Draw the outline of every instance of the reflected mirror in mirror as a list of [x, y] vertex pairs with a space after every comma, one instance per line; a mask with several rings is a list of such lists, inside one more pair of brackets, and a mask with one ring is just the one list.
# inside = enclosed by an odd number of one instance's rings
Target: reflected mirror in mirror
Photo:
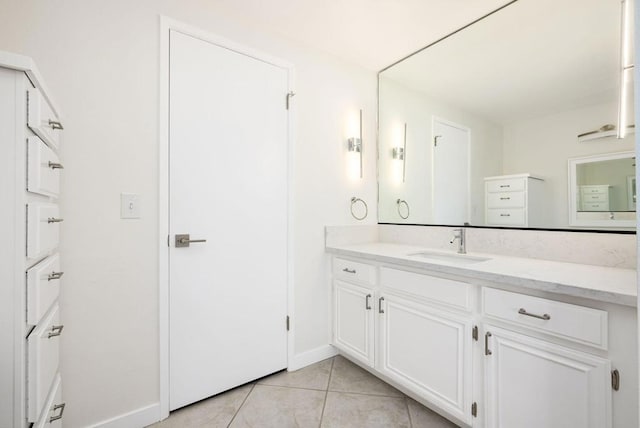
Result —
[[[633, 82], [621, 89], [621, 4], [611, 0], [517, 0], [389, 67], [379, 73], [379, 223], [457, 225], [559, 229], [590, 228], [604, 229], [628, 227], [605, 219], [598, 223], [585, 224], [574, 222], [567, 167], [570, 158], [634, 150], [633, 123], [625, 123], [626, 138], [617, 138], [620, 100], [624, 100], [625, 117], [633, 118]], [[603, 184], [613, 183], [614, 178], [601, 177]]]
[[571, 225], [599, 227], [603, 224], [607, 226], [630, 227], [635, 226], [636, 206], [636, 187], [635, 183], [636, 171], [636, 161], [634, 152], [623, 152], [570, 159], [568, 163], [569, 167], [569, 193], [571, 200]]

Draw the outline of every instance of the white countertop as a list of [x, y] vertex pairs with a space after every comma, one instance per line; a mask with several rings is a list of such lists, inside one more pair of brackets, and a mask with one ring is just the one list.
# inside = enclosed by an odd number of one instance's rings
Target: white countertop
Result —
[[551, 261], [536, 259], [512, 257], [483, 253], [473, 253], [468, 256], [485, 257], [489, 260], [462, 265], [455, 262], [431, 260], [420, 256], [410, 254], [425, 251], [446, 254], [455, 254], [423, 247], [385, 243], [368, 243], [337, 246], [327, 246], [326, 251], [337, 255], [355, 257], [385, 263], [392, 263], [404, 266], [427, 269], [432, 271], [506, 284], [513, 286], [567, 295], [630, 306], [637, 306], [637, 279], [636, 270]]

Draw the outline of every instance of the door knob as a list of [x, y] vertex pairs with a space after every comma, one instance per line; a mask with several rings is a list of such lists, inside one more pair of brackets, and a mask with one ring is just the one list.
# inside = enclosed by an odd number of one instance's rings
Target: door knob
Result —
[[188, 234], [179, 234], [175, 235], [175, 248], [189, 247], [191, 243], [202, 243], [206, 242], [206, 239], [190, 239], [190, 235]]

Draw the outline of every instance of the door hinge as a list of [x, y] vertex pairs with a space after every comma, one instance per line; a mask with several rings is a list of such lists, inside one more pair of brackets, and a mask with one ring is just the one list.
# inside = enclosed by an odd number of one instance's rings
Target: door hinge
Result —
[[293, 96], [295, 96], [295, 93], [291, 91], [286, 94], [286, 109], [289, 110], [290, 108], [290, 101]]
[[288, 315], [286, 318], [286, 330], [289, 331], [290, 331], [290, 318]]
[[473, 417], [477, 417], [477, 402], [474, 402], [471, 406], [471, 413]]
[[473, 340], [478, 341], [478, 326], [474, 326], [472, 330], [472, 336]]
[[611, 372], [611, 376], [612, 388], [613, 390], [618, 391], [620, 387], [620, 375], [619, 370], [615, 369]]

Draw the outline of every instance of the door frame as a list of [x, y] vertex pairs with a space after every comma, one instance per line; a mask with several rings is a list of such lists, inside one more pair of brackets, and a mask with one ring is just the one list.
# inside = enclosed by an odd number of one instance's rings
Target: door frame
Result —
[[[169, 417], [170, 378], [169, 343], [170, 324], [169, 307], [170, 302], [169, 291], [169, 138], [169, 32], [175, 31], [256, 59], [287, 70], [288, 76], [288, 92], [294, 91], [295, 71], [292, 64], [251, 48], [236, 43], [227, 39], [173, 19], [160, 15], [159, 110], [159, 189], [158, 212], [159, 229], [158, 244], [159, 269], [158, 273], [159, 309], [159, 356], [160, 420]], [[291, 103], [288, 112], [287, 137], [287, 273], [287, 314], [293, 321], [294, 317], [293, 256], [293, 218], [294, 206], [293, 189], [294, 129], [293, 125], [295, 114]], [[291, 322], [287, 337], [287, 366], [293, 361], [295, 324]], [[283, 93], [283, 108], [286, 100]]]
[[435, 126], [436, 122], [459, 129], [467, 133], [467, 161], [466, 166], [468, 175], [466, 184], [467, 192], [467, 207], [466, 218], [469, 223], [471, 219], [471, 160], [471, 128], [435, 115], [432, 115], [432, 122], [431, 131], [432, 135], [431, 142], [431, 183], [432, 187], [431, 192], [431, 212], [430, 216], [433, 221], [435, 213], [434, 207], [435, 197], [435, 167], [436, 163], [435, 156], [435, 148], [433, 143], [436, 134], [435, 131]]

